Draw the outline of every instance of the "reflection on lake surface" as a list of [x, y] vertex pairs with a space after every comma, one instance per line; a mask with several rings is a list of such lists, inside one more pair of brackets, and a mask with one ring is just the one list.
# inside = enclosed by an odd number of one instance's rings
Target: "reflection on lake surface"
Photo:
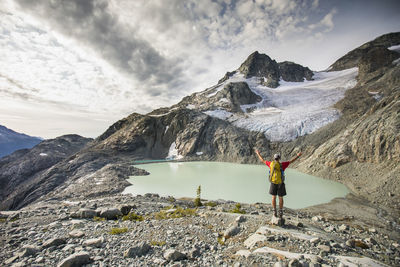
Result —
[[[259, 202], [270, 203], [271, 197], [268, 192], [269, 188], [268, 175], [269, 170], [267, 166], [262, 164], [258, 165], [251, 165], [216, 162], [164, 162], [162, 163], [156, 163], [137, 165], [138, 168], [144, 169], [151, 174], [147, 176], [136, 176], [129, 179], [132, 185], [126, 188], [124, 193], [132, 193], [133, 195], [149, 193], [156, 193], [162, 196], [187, 197], [196, 197], [196, 189], [201, 184], [201, 197], [210, 200], [224, 199], [244, 203], [254, 203]], [[301, 173], [293, 169], [286, 169], [286, 185], [287, 195], [284, 199], [286, 207], [297, 209], [328, 202], [336, 197], [344, 197], [349, 191], [343, 184]]]

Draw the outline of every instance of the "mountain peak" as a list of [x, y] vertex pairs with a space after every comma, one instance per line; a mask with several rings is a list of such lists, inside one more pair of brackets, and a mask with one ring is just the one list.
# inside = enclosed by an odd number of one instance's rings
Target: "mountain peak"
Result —
[[301, 82], [305, 79], [310, 80], [312, 79], [313, 73], [309, 68], [302, 66], [293, 62], [286, 61], [279, 63], [272, 59], [266, 54], [260, 54], [257, 50], [248, 56], [248, 57], [241, 65], [238, 70], [246, 77], [244, 78], [257, 77], [264, 78], [264, 85], [274, 88], [278, 87], [280, 79], [291, 82]]

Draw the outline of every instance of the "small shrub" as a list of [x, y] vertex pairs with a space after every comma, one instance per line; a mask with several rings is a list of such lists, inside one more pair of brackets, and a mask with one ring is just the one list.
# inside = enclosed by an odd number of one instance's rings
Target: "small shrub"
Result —
[[234, 206], [236, 207], [229, 212], [234, 213], [244, 214], [246, 213], [245, 211], [241, 209], [241, 205], [242, 204], [238, 203]]
[[201, 201], [201, 186], [199, 185], [196, 191], [197, 196], [194, 201], [195, 206], [198, 207], [202, 206], [203, 205]]
[[175, 218], [188, 217], [197, 215], [196, 210], [197, 209], [189, 209], [191, 208], [183, 209], [182, 207], [178, 207], [173, 211], [171, 212], [167, 211], [173, 208], [171, 207], [167, 207], [152, 215], [153, 218], [158, 220]]
[[225, 245], [225, 237], [223, 235], [219, 235], [217, 239], [218, 243], [221, 245]]
[[153, 246], [163, 246], [167, 243], [164, 241], [157, 241], [153, 240], [149, 243]]
[[93, 219], [93, 221], [98, 222], [106, 221], [105, 220], [105, 218], [101, 217], [94, 216]]
[[174, 197], [170, 196], [169, 195], [168, 200], [170, 203], [174, 203], [176, 200]]
[[205, 205], [206, 206], [214, 207], [217, 206], [217, 203], [212, 201], [208, 201], [210, 202], [206, 202]]
[[109, 233], [109, 234], [114, 235], [120, 234], [124, 233], [128, 231], [128, 228], [124, 227], [125, 228], [112, 228]]
[[6, 223], [8, 221], [4, 218], [0, 218], [0, 223]]
[[122, 217], [122, 220], [125, 221], [129, 220], [130, 221], [142, 221], [144, 220], [143, 216], [139, 215], [135, 214], [137, 213], [131, 212], [129, 214]]

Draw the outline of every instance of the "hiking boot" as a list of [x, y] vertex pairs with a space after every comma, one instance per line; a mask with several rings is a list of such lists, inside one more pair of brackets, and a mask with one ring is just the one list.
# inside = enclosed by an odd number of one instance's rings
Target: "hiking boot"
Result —
[[274, 210], [274, 217], [278, 217], [277, 212], [278, 211]]
[[279, 211], [279, 218], [282, 219], [283, 215], [283, 211], [281, 208]]

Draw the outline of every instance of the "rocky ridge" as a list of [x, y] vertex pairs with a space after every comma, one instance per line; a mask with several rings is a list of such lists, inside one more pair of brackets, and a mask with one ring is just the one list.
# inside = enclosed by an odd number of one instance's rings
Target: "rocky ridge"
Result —
[[3, 266], [123, 266], [297, 266], [346, 266], [361, 265], [392, 266], [400, 264], [399, 232], [387, 225], [379, 218], [372, 219], [369, 224], [359, 221], [356, 216], [345, 216], [320, 212], [285, 210], [286, 225], [282, 227], [272, 224], [270, 205], [258, 203], [250, 205], [224, 201], [210, 201], [202, 200], [205, 206], [195, 208], [192, 200], [168, 198], [152, 194], [141, 196], [121, 195], [117, 194], [111, 197], [84, 199], [45, 200], [17, 211], [1, 212], [1, 244], [0, 261]]
[[46, 184], [53, 188], [56, 187], [43, 177], [46, 172], [57, 163], [81, 150], [91, 139], [86, 138], [76, 135], [65, 135], [54, 139], [46, 140], [31, 149], [27, 149], [19, 150], [10, 155], [0, 159], [0, 209], [13, 209], [21, 207], [21, 200], [25, 205], [36, 199], [35, 194], [40, 196], [48, 192]]
[[31, 148], [42, 141], [42, 139], [41, 138], [29, 136], [24, 134], [18, 133], [1, 125], [0, 126], [0, 158], [10, 154], [17, 150], [22, 149], [27, 149]]

